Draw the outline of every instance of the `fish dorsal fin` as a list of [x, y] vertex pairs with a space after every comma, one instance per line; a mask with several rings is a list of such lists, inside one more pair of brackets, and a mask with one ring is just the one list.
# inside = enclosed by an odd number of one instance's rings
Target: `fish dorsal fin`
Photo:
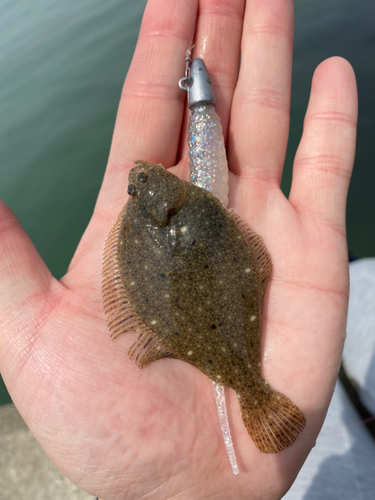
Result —
[[261, 237], [253, 230], [246, 223], [233, 209], [228, 209], [229, 212], [241, 233], [252, 251], [257, 264], [257, 272], [259, 283], [260, 302], [263, 303], [263, 300], [272, 271], [272, 262], [264, 243]]
[[158, 359], [165, 357], [170, 357], [173, 355], [167, 347], [160, 341], [156, 337], [153, 331], [145, 325], [136, 313], [130, 303], [128, 299], [121, 272], [121, 268], [119, 256], [119, 241], [121, 234], [122, 223], [126, 210], [126, 204], [119, 216], [115, 225], [109, 234], [105, 242], [102, 267], [102, 286], [103, 308], [107, 320], [111, 338], [114, 339], [123, 334], [134, 332], [139, 334], [138, 338], [129, 350], [129, 356], [140, 369]]

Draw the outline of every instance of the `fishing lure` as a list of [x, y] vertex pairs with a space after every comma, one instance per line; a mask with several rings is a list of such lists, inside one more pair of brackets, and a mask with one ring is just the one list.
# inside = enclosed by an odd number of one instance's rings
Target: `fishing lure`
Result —
[[228, 166], [220, 119], [215, 110], [215, 99], [208, 71], [203, 60], [198, 58], [191, 61], [190, 56], [190, 51], [187, 51], [185, 77], [180, 80], [179, 84], [180, 88], [187, 91], [187, 101], [191, 114], [189, 119], [188, 134], [190, 182], [209, 191], [219, 198], [226, 207], [228, 202]]
[[[214, 116], [213, 99], [194, 97], [193, 77], [210, 83], [203, 61], [192, 64], [185, 81], [192, 102], [198, 104], [192, 113], [189, 129], [190, 164], [201, 165], [191, 173], [192, 183], [182, 181], [161, 166], [139, 161], [129, 174], [128, 200], [106, 240], [103, 258], [103, 303], [112, 339], [129, 332], [138, 332], [138, 337], [128, 353], [140, 369], [162, 357], [172, 357], [188, 362], [199, 369], [215, 383], [215, 392], [225, 386], [233, 388], [237, 393], [244, 423], [256, 446], [264, 453], [275, 453], [291, 445], [306, 424], [303, 414], [287, 397], [273, 390], [261, 376], [261, 333], [264, 296], [272, 269], [271, 260], [261, 238], [233, 211], [227, 209], [217, 196], [194, 183], [202, 181], [226, 203], [227, 175], [219, 165], [226, 160], [219, 119]], [[208, 161], [213, 169], [202, 172], [202, 165]], [[232, 466], [235, 473], [235, 457]]]
[[[187, 101], [191, 114], [189, 118], [188, 135], [190, 182], [213, 193], [227, 206], [228, 198], [228, 166], [220, 119], [215, 110], [215, 99], [208, 71], [203, 61], [199, 58], [192, 61], [190, 57], [192, 48], [186, 52], [185, 77], [179, 81], [179, 87], [187, 92]], [[229, 460], [234, 474], [238, 474], [239, 470], [228, 421], [224, 386], [213, 381], [214, 392], [220, 425]]]

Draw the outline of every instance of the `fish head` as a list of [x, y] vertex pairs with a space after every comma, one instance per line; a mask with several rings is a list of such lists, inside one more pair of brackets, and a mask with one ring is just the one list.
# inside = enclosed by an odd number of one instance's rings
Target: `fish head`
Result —
[[172, 215], [174, 214], [183, 206], [187, 196], [187, 190], [186, 183], [167, 171], [161, 164], [157, 165], [141, 161], [136, 161], [136, 167], [130, 170], [129, 175], [128, 193], [131, 198], [131, 202], [137, 204], [139, 213], [143, 215], [148, 222], [158, 227], [166, 227]]

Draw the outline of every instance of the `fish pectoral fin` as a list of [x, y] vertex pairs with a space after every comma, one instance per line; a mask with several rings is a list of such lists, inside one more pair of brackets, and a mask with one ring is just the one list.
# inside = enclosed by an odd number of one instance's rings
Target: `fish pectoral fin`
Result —
[[169, 214], [171, 210], [171, 207], [163, 203], [161, 203], [157, 205], [150, 211], [150, 215], [158, 227], [165, 227], [168, 223]]
[[185, 201], [187, 196], [187, 192], [186, 185], [182, 183], [178, 178], [176, 187], [176, 183], [175, 179], [170, 186], [170, 192], [167, 200], [163, 198], [158, 201], [150, 212], [150, 215], [158, 227], [163, 227], [167, 226], [172, 215], [176, 213], [183, 205]]
[[241, 233], [245, 239], [253, 253], [257, 264], [257, 269], [259, 277], [259, 291], [262, 299], [264, 295], [272, 272], [272, 262], [264, 243], [261, 237], [253, 230], [247, 224], [233, 209], [228, 209], [229, 212]]
[[306, 422], [303, 414], [295, 404], [288, 398], [284, 395], [269, 388], [269, 392], [260, 395], [248, 394], [239, 394], [239, 401], [243, 420], [250, 436], [259, 450], [264, 453], [276, 453], [290, 446], [295, 440], [304, 427]]
[[156, 360], [167, 357], [173, 357], [173, 354], [170, 349], [161, 342], [148, 327], [138, 336], [138, 338], [129, 350], [128, 354], [131, 360], [133, 360], [140, 370], [141, 369]]

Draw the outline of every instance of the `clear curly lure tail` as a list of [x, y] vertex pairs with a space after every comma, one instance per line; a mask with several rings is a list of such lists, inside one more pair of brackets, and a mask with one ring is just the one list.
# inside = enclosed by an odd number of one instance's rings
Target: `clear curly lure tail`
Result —
[[[191, 111], [191, 115], [189, 119], [188, 134], [190, 182], [211, 192], [219, 198], [226, 207], [228, 202], [228, 166], [220, 119], [215, 110], [215, 101], [210, 79], [205, 63], [200, 59], [190, 60], [190, 51], [187, 52], [185, 77], [180, 80], [179, 87], [188, 92], [188, 106]], [[220, 424], [229, 460], [234, 474], [238, 474], [239, 472], [227, 417], [224, 387], [213, 382], [214, 392]]]

